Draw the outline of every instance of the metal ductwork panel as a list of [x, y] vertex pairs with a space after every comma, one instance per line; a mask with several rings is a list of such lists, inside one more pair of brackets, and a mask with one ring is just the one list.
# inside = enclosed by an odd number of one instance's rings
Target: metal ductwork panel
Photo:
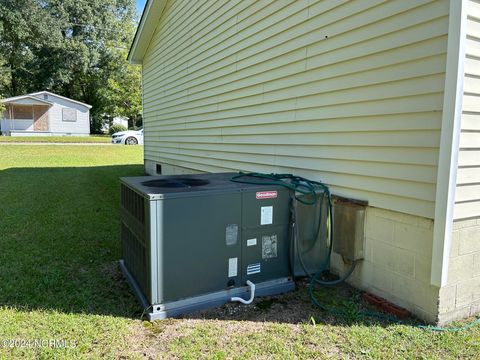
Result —
[[[329, 248], [330, 244], [328, 222], [328, 200], [325, 193], [318, 191], [316, 200], [314, 205], [305, 204], [297, 200], [293, 200], [294, 202], [296, 225], [296, 234], [291, 235], [295, 240], [292, 247], [293, 255], [293, 269], [295, 276], [300, 276], [312, 275], [320, 271], [326, 270], [328, 266], [328, 259], [330, 255]], [[312, 202], [313, 196], [302, 196], [299, 198]]]
[[334, 203], [334, 232], [333, 251], [341, 255], [344, 260], [351, 262], [363, 259], [364, 255], [365, 229], [365, 213], [366, 203], [364, 203], [343, 198], [337, 197]]

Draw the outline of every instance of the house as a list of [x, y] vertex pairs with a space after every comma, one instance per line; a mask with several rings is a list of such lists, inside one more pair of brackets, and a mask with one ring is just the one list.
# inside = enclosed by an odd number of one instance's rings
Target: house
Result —
[[113, 117], [113, 119], [111, 119], [111, 122], [108, 121], [103, 124], [101, 130], [103, 132], [107, 133], [109, 130], [110, 126], [115, 125], [119, 125], [123, 126], [128, 129], [128, 118], [124, 117]]
[[[480, 310], [480, 7], [479, 1], [442, 0], [344, 1], [261, 1], [249, 0], [222, 2], [207, 1], [187, 2], [148, 0], [129, 54], [129, 62], [142, 65], [145, 142], [145, 169], [150, 174], [158, 173], [219, 172], [235, 170], [292, 173], [327, 183], [334, 194], [367, 201], [365, 228], [365, 257], [349, 280], [354, 286], [368, 290], [410, 310], [422, 319], [440, 324], [472, 315]], [[333, 263], [339, 272], [343, 270], [342, 259], [334, 254]]]
[[21, 136], [36, 136], [65, 135], [88, 136], [90, 132], [90, 120], [89, 111], [91, 106], [87, 104], [74, 100], [46, 91], [33, 93], [9, 98], [1, 100], [6, 109], [1, 120], [1, 129], [2, 135]]

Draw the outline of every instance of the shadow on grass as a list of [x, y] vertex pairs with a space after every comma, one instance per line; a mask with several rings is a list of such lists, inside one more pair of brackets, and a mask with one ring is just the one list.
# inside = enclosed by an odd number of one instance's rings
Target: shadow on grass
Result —
[[41, 309], [72, 313], [100, 314], [129, 317], [138, 317], [141, 312], [118, 268], [117, 262], [121, 255], [119, 212], [119, 177], [143, 175], [142, 165], [120, 165], [113, 166], [58, 168], [12, 168], [0, 171], [0, 305], [30, 310]]

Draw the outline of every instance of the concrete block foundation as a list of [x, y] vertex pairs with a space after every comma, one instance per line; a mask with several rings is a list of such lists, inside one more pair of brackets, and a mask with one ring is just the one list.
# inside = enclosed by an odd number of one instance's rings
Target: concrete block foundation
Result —
[[457, 319], [472, 316], [480, 311], [480, 219], [470, 219], [466, 220], [458, 221], [453, 222], [451, 251], [450, 255], [447, 286], [443, 287], [440, 292], [439, 303], [439, 310], [438, 323], [444, 324]]

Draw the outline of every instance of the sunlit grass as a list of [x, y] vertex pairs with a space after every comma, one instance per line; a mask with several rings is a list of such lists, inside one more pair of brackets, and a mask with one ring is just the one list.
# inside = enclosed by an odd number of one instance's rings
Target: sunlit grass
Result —
[[118, 271], [116, 262], [120, 257], [118, 205], [119, 176], [141, 175], [143, 154], [141, 147], [61, 146], [0, 146], [0, 247], [0, 340], [16, 339], [24, 342], [36, 339], [48, 340], [52, 339], [73, 341], [76, 347], [67, 349], [44, 347], [31, 349], [22, 347], [0, 349], [0, 356], [7, 358], [53, 358], [106, 357], [114, 358], [118, 348], [123, 346], [123, 338], [128, 332], [131, 317], [137, 316], [138, 307]]
[[[0, 145], [0, 358], [53, 359], [105, 358], [216, 359], [362, 359], [480, 359], [480, 326], [461, 332], [430, 332], [411, 326], [361, 317], [355, 310], [363, 306], [359, 291], [347, 287], [339, 289], [319, 289], [314, 293], [325, 306], [344, 309], [343, 315], [334, 315], [322, 312], [311, 304], [304, 284], [295, 292], [267, 299], [258, 299], [250, 306], [229, 304], [220, 308], [175, 319], [150, 323], [139, 320], [142, 311], [127, 286], [116, 265], [121, 256], [119, 236], [119, 177], [143, 174], [143, 149], [139, 147], [111, 146], [56, 146]], [[69, 340], [76, 346], [67, 349], [50, 347], [24, 348], [1, 348], [2, 340]]]

